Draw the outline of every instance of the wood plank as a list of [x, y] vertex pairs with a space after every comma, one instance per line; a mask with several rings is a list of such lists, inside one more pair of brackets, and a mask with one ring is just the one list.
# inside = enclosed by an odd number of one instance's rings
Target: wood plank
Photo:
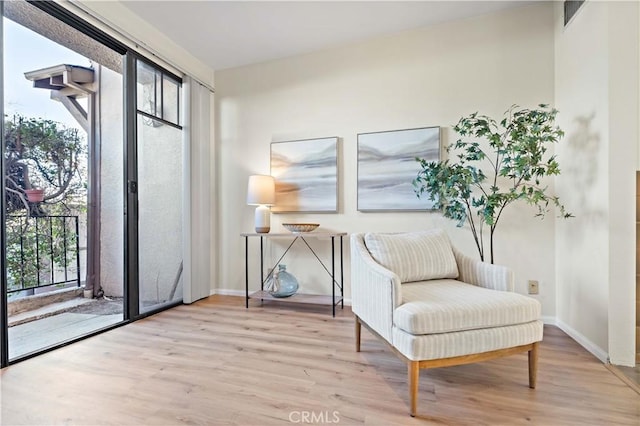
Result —
[[[272, 296], [268, 291], [257, 291], [249, 294], [249, 299], [260, 299], [266, 301], [289, 303], [295, 303], [314, 304], [331, 306], [333, 302], [332, 296], [297, 293], [288, 297], [280, 297], [280, 298]], [[336, 296], [335, 301], [336, 305], [343, 299], [339, 296]]]
[[545, 327], [545, 340], [539, 345], [537, 390], [528, 388], [527, 353], [479, 363], [419, 371], [417, 416], [411, 419], [406, 364], [366, 330], [361, 331], [361, 352], [354, 351], [353, 316], [348, 308], [338, 310], [336, 318], [326, 315], [326, 307], [278, 305], [244, 307], [244, 297], [214, 296], [191, 305], [181, 306], [1, 370], [2, 424], [134, 424], [263, 425], [289, 424], [303, 411], [322, 416], [337, 414], [340, 424], [402, 425], [447, 424], [597, 424], [636, 425], [640, 424], [640, 397], [591, 355], [556, 327]]

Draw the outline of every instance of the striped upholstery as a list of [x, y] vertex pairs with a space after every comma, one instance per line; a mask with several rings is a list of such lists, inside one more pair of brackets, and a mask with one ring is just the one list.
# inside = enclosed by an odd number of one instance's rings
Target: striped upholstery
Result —
[[381, 266], [372, 259], [364, 245], [363, 234], [353, 234], [351, 238], [351, 282], [352, 312], [366, 322], [373, 328], [386, 340], [391, 344], [393, 311], [401, 302], [401, 284], [397, 275]]
[[393, 346], [401, 353], [409, 359], [413, 361], [439, 359], [486, 352], [501, 349], [529, 344], [535, 342], [541, 341], [543, 336], [543, 323], [538, 320], [527, 323], [509, 326], [488, 328], [427, 335], [415, 335], [407, 333], [397, 327], [393, 327]]
[[366, 247], [374, 259], [383, 266], [398, 275], [402, 283], [427, 280], [458, 277], [458, 269], [452, 247], [446, 233], [440, 229], [427, 231], [398, 234], [380, 234], [368, 233], [364, 236]]
[[409, 283], [402, 286], [402, 304], [394, 310], [394, 325], [408, 333], [419, 335], [442, 333], [527, 323], [539, 319], [542, 305], [536, 300], [516, 293], [491, 290], [454, 280], [446, 279]]
[[[501, 266], [484, 263], [464, 255], [451, 246], [443, 231], [416, 232], [416, 238], [411, 238], [409, 234], [355, 234], [351, 236], [351, 283], [353, 312], [408, 359], [415, 361], [437, 359], [480, 353], [542, 341], [543, 327], [539, 320], [540, 304], [535, 300], [509, 291], [513, 291], [513, 275], [509, 269]], [[450, 266], [434, 265], [434, 269], [445, 271], [458, 279], [424, 279], [419, 282], [408, 282], [419, 275], [416, 258], [432, 263], [434, 258], [417, 253], [407, 247], [422, 247], [428, 252], [440, 244], [445, 254], [436, 255], [448, 263], [448, 249], [457, 265], [454, 274]], [[426, 235], [434, 237], [431, 246], [421, 241]], [[390, 253], [391, 246], [405, 254]], [[403, 272], [401, 267], [412, 269], [411, 273]], [[388, 264], [378, 258], [384, 255]], [[402, 248], [401, 240], [407, 245]]]
[[397, 355], [407, 362], [409, 385], [410, 414], [415, 417], [417, 409], [419, 369], [464, 364], [527, 351], [529, 367], [529, 388], [535, 388], [539, 341], [543, 339], [543, 323], [539, 319], [541, 307], [538, 301], [513, 292], [513, 276], [509, 269], [475, 260], [464, 255], [453, 248], [443, 230], [408, 234], [355, 234], [351, 236], [351, 272], [352, 310], [356, 317], [356, 350], [360, 351], [360, 325], [364, 325], [390, 344]]
[[503, 266], [485, 263], [473, 258], [466, 256], [454, 248], [453, 249], [460, 275], [458, 279], [463, 282], [486, 288], [495, 290], [510, 291], [514, 291], [513, 278], [513, 272], [508, 268]]

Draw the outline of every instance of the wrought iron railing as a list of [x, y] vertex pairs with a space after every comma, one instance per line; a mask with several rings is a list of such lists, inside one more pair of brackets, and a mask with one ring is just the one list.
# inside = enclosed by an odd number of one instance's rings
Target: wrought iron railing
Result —
[[79, 245], [79, 225], [78, 216], [8, 216], [6, 223], [6, 266], [8, 292], [11, 293], [43, 287], [56, 286], [66, 287], [74, 284], [80, 288], [81, 283]]

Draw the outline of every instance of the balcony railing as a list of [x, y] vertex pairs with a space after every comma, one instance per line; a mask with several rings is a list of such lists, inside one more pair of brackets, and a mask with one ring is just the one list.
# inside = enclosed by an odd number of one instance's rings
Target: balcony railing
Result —
[[8, 293], [13, 293], [21, 291], [53, 286], [67, 287], [74, 285], [80, 287], [79, 224], [78, 216], [40, 216], [36, 217], [22, 216], [8, 216], [6, 223], [7, 255], [7, 281]]

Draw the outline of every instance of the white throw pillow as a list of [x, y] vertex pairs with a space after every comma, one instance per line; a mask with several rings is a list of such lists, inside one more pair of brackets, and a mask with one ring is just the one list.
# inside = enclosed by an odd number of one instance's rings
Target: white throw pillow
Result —
[[366, 247], [377, 262], [399, 276], [401, 282], [409, 282], [436, 279], [456, 279], [459, 275], [457, 265], [451, 244], [445, 232], [439, 229], [426, 231], [392, 234], [385, 234], [367, 233], [364, 238]]

